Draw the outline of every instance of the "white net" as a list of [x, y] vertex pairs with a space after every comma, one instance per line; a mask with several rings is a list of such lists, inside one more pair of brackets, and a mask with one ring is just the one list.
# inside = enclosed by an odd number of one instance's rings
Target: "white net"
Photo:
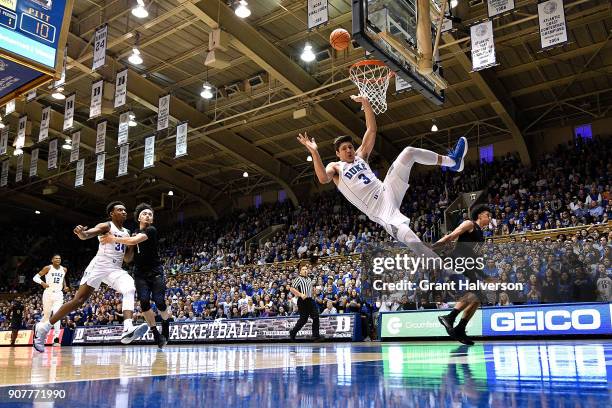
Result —
[[372, 60], [368, 61], [363, 61], [353, 65], [350, 69], [349, 73], [351, 79], [359, 89], [359, 94], [367, 97], [376, 115], [387, 111], [386, 94], [390, 79], [393, 73], [382, 61]]

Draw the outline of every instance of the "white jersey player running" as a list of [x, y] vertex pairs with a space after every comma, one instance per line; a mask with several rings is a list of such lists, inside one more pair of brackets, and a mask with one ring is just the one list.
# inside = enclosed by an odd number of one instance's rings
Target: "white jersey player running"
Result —
[[[126, 254], [126, 246], [121, 244], [105, 244], [100, 241], [97, 253], [86, 269], [77, 292], [72, 300], [66, 303], [46, 322], [41, 322], [35, 326], [35, 337], [33, 343], [34, 348], [40, 352], [44, 352], [45, 339], [52, 325], [69, 313], [81, 307], [91, 294], [99, 288], [101, 283], [106, 284], [122, 294], [122, 299], [124, 319], [124, 329], [121, 339], [122, 344], [127, 344], [146, 333], [149, 326], [145, 323], [134, 328], [132, 321], [134, 306], [135, 287], [133, 278], [122, 267], [124, 257], [128, 260], [133, 256], [133, 248]], [[82, 241], [110, 233], [119, 237], [129, 237], [129, 231], [122, 227], [127, 217], [125, 205], [115, 200], [108, 205], [106, 211], [111, 220], [101, 223], [90, 229], [79, 224], [73, 231]]]
[[[62, 305], [64, 301], [62, 290], [68, 291], [69, 289], [65, 282], [65, 277], [67, 272], [67, 268], [61, 266], [61, 255], [55, 254], [51, 260], [51, 264], [44, 267], [33, 277], [33, 281], [39, 284], [45, 288], [42, 298], [43, 308], [43, 322], [48, 322], [52, 313], [56, 313]], [[59, 345], [59, 338], [61, 327], [59, 319], [54, 325], [54, 345]]]
[[320, 183], [325, 184], [333, 181], [345, 198], [372, 220], [382, 226], [392, 237], [405, 244], [418, 253], [431, 257], [438, 257], [433, 251], [423, 244], [419, 238], [410, 228], [408, 218], [400, 212], [400, 205], [407, 190], [410, 172], [414, 163], [444, 166], [452, 171], [461, 172], [464, 166], [464, 158], [467, 151], [467, 141], [463, 136], [459, 139], [453, 151], [447, 156], [442, 156], [431, 151], [412, 147], [405, 147], [389, 169], [384, 181], [379, 180], [368, 165], [368, 159], [374, 147], [377, 129], [375, 115], [366, 96], [351, 96], [352, 100], [362, 104], [366, 121], [366, 129], [361, 146], [356, 150], [351, 136], [342, 136], [335, 139], [334, 143], [336, 154], [339, 160], [324, 166], [314, 138], [310, 139], [306, 133], [299, 134], [298, 141], [305, 146], [312, 156], [315, 172]]

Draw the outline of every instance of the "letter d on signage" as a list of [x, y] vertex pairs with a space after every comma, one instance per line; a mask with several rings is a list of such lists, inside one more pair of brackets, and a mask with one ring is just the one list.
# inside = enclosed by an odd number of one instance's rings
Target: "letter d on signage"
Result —
[[350, 330], [350, 321], [351, 317], [345, 316], [340, 316], [342, 317], [337, 317], [337, 327], [336, 332], [345, 332]]

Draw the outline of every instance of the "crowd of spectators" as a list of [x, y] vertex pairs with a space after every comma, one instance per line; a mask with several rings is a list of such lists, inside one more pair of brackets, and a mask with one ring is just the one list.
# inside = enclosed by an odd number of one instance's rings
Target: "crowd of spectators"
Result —
[[[168, 280], [167, 300], [177, 320], [260, 317], [295, 314], [296, 308], [287, 286], [298, 267], [285, 261], [318, 258], [319, 262], [313, 272], [318, 282], [315, 292], [321, 313], [358, 312], [369, 318], [375, 311], [426, 307], [446, 307], [462, 294], [448, 291], [406, 293], [404, 298], [372, 299], [362, 272], [363, 265], [358, 256], [370, 247], [383, 245], [392, 241], [383, 229], [368, 219], [334, 191], [320, 194], [295, 207], [288, 201], [237, 210], [219, 220], [199, 219], [160, 229], [160, 251]], [[411, 218], [412, 227], [425, 242], [439, 239], [438, 226], [447, 205], [461, 192], [487, 187], [489, 204], [493, 210], [493, 221], [485, 234], [514, 236], [520, 232], [607, 223], [612, 214], [610, 200], [612, 165], [609, 161], [611, 141], [597, 140], [586, 144], [561, 146], [528, 169], [521, 166], [516, 155], [509, 155], [493, 162], [469, 166], [461, 174], [437, 171], [418, 172], [412, 175], [410, 187], [402, 204], [402, 211]], [[486, 293], [486, 304], [497, 304], [598, 300], [609, 300], [611, 270], [610, 235], [585, 229], [575, 236], [554, 233], [549, 240], [529, 242], [519, 237], [505, 244], [488, 244], [484, 246], [486, 260], [485, 273], [488, 280], [525, 283], [523, 292]], [[73, 293], [85, 267], [95, 253], [94, 243], [78, 241], [70, 231], [72, 227], [53, 220], [26, 220], [2, 230], [2, 237], [20, 236], [20, 240], [0, 239], [0, 267], [17, 269], [12, 278], [0, 280], [0, 290], [23, 293], [25, 324], [30, 327], [41, 315], [40, 288], [33, 286], [31, 278], [57, 252], [63, 256]], [[121, 298], [110, 289], [96, 294], [79, 310], [69, 316], [72, 325], [121, 324]], [[9, 303], [0, 303], [0, 325], [5, 326]], [[259, 244], [253, 238], [275, 225], [275, 231]], [[430, 280], [442, 281], [461, 278], [434, 274]], [[7, 254], [21, 255], [23, 259], [16, 265]], [[413, 278], [427, 278], [417, 274]]]

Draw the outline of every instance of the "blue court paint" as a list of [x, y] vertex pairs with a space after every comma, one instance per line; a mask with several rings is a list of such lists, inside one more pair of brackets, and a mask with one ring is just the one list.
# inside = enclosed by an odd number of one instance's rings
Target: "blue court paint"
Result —
[[[87, 380], [39, 385], [44, 388], [66, 389], [66, 400], [56, 400], [53, 407], [259, 407], [550, 407], [608, 407], [612, 397], [612, 341], [583, 340], [578, 341], [488, 342], [469, 347], [447, 342], [296, 345], [279, 344], [172, 347], [160, 352], [153, 347], [103, 347], [89, 348], [75, 347], [62, 350], [62, 364], [73, 364], [77, 361], [85, 362], [95, 354], [99, 365], [120, 364], [119, 372], [129, 373], [132, 377], [102, 380]], [[34, 403], [7, 403], [7, 387], [0, 387], [0, 406], [29, 407]], [[36, 369], [36, 354], [31, 370], [50, 369], [46, 362]], [[267, 362], [274, 362], [279, 368], [265, 368]]]

